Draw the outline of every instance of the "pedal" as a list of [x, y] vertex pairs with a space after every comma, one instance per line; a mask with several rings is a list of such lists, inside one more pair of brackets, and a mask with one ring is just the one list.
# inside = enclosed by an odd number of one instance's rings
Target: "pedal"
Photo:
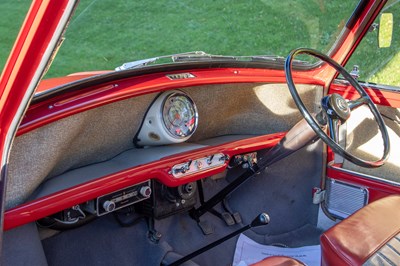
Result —
[[233, 212], [228, 203], [228, 199], [226, 198], [222, 201], [222, 205], [225, 211], [230, 214], [233, 218], [235, 223], [238, 224], [242, 222], [241, 216], [239, 212]]
[[202, 221], [198, 222], [198, 224], [202, 231], [204, 235], [209, 235], [214, 233], [214, 228], [209, 222], [205, 221]]
[[222, 214], [221, 212], [221, 217], [225, 222], [228, 226], [234, 225], [235, 223], [234, 217], [229, 213], [227, 212], [223, 212]]
[[239, 212], [236, 212], [232, 214], [232, 216], [234, 220], [237, 224], [242, 223], [242, 221], [241, 216]]

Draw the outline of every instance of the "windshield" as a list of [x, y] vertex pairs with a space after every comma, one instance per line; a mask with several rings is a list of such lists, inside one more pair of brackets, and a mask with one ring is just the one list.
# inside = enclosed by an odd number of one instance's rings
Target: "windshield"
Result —
[[[156, 1], [85, 0], [81, 0], [66, 32], [65, 39], [46, 77], [64, 76], [72, 73], [95, 70], [112, 70], [126, 62], [192, 51], [202, 51], [215, 55], [249, 56], [254, 55], [273, 55], [286, 57], [292, 49], [300, 47], [314, 48], [326, 53], [330, 50], [358, 2], [353, 0], [341, 1], [316, 0], [312, 1], [307, 0], [297, 1], [290, 0], [222, 1], [205, 0], [201, 1], [178, 1], [174, 0]], [[0, 26], [2, 39], [2, 51], [0, 57], [0, 64], [4, 64], [30, 1], [21, 1], [3, 0], [0, 6], [3, 6]], [[8, 10], [13, 10], [13, 14], [9, 14]]]
[[357, 4], [357, 1], [291, 1], [274, 0], [262, 1], [174, 1], [128, 1], [100, 0], [96, 1], [82, 0], [78, 7], [66, 33], [66, 39], [46, 77], [61, 76], [76, 72], [92, 70], [111, 70], [126, 62], [165, 55], [195, 51], [204, 51], [211, 54], [220, 55], [277, 55], [285, 57], [295, 47], [309, 47], [328, 52]]

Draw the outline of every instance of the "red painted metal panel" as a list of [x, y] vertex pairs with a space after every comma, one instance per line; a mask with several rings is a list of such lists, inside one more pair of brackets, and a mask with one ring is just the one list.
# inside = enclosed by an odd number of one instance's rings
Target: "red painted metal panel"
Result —
[[35, 74], [44, 54], [57, 26], [66, 6], [69, 1], [64, 0], [58, 1], [36, 1], [32, 4], [17, 41], [3, 71], [0, 81], [0, 93], [1, 97], [0, 106], [0, 126], [2, 135], [9, 126], [32, 79]]
[[8, 230], [13, 228], [39, 219], [75, 205], [79, 204], [105, 194], [136, 184], [149, 179], [149, 178], [156, 179], [168, 186], [177, 186], [226, 171], [227, 163], [222, 166], [195, 174], [176, 179], [169, 173], [172, 167], [177, 164], [188, 161], [190, 159], [200, 158], [218, 153], [223, 153], [231, 157], [235, 155], [254, 151], [271, 147], [277, 143], [284, 135], [284, 133], [279, 133], [275, 134], [267, 135], [232, 142], [216, 146], [203, 148], [197, 150], [166, 157], [150, 163], [138, 166], [97, 179], [53, 194], [24, 204], [5, 212], [4, 230]]
[[[349, 35], [344, 42], [340, 45], [343, 49], [341, 52], [340, 49], [337, 53], [339, 58], [341, 58], [340, 62], [345, 65], [364, 37], [369, 31], [370, 27], [377, 17], [387, 2], [387, 0], [376, 1], [374, 0], [370, 0], [364, 9], [359, 17], [358, 17], [356, 22]], [[361, 31], [358, 35], [357, 33], [361, 28]]]
[[69, 83], [79, 80], [91, 77], [96, 75], [105, 74], [111, 71], [93, 71], [91, 72], [84, 72], [76, 73], [63, 77], [52, 78], [43, 80], [40, 82], [35, 92], [35, 93], [44, 92], [50, 89]]

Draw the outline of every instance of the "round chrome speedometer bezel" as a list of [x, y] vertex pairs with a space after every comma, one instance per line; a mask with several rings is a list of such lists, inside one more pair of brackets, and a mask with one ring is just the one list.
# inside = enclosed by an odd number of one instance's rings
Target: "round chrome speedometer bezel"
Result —
[[[170, 94], [165, 97], [161, 106], [161, 117], [163, 126], [167, 133], [171, 137], [179, 140], [188, 138], [194, 133], [197, 128], [198, 124], [198, 111], [196, 105], [191, 97], [185, 93], [180, 91], [178, 91]], [[182, 104], [183, 110], [178, 110], [178, 106], [174, 109], [183, 112], [189, 112], [188, 117], [182, 119], [182, 116], [186, 116], [184, 113], [174, 114], [179, 116], [175, 119], [181, 120], [179, 125], [174, 124], [173, 120], [171, 123], [171, 109], [178, 103]], [[194, 120], [191, 122], [189, 121]]]
[[[134, 138], [135, 147], [136, 146], [140, 147], [158, 145], [166, 145], [185, 142], [193, 135], [198, 126], [199, 117], [198, 110], [194, 101], [186, 92], [179, 90], [173, 90], [171, 91], [166, 91], [158, 95], [153, 102], [146, 113], [140, 129]], [[186, 120], [184, 119], [175, 125], [179, 127], [169, 127], [169, 123], [165, 121], [165, 117], [164, 113], [167, 114], [167, 111], [171, 111], [168, 105], [171, 99], [176, 99], [177, 97], [183, 101], [178, 109], [172, 110], [171, 117], [172, 120], [175, 112], [180, 114], [176, 117], [182, 120], [186, 115]], [[183, 134], [176, 134], [176, 129], [187, 124], [190, 119], [193, 119], [187, 131], [185, 127], [183, 131], [182, 129]]]

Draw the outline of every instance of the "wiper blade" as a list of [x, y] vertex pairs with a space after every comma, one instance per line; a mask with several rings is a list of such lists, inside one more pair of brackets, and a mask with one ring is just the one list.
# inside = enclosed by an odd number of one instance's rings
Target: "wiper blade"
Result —
[[[202, 51], [195, 51], [191, 52], [163, 56], [146, 59], [125, 63], [119, 67], [115, 68], [116, 71], [139, 68], [152, 64], [161, 59], [168, 59], [173, 62], [192, 62], [215, 61], [233, 61], [256, 62], [271, 62], [275, 63], [284, 64], [286, 58], [279, 56], [262, 55], [252, 56], [234, 56], [214, 55], [206, 53]], [[297, 60], [293, 60], [293, 65], [299, 65], [303, 66], [306, 65], [310, 65], [310, 63], [305, 61]]]

